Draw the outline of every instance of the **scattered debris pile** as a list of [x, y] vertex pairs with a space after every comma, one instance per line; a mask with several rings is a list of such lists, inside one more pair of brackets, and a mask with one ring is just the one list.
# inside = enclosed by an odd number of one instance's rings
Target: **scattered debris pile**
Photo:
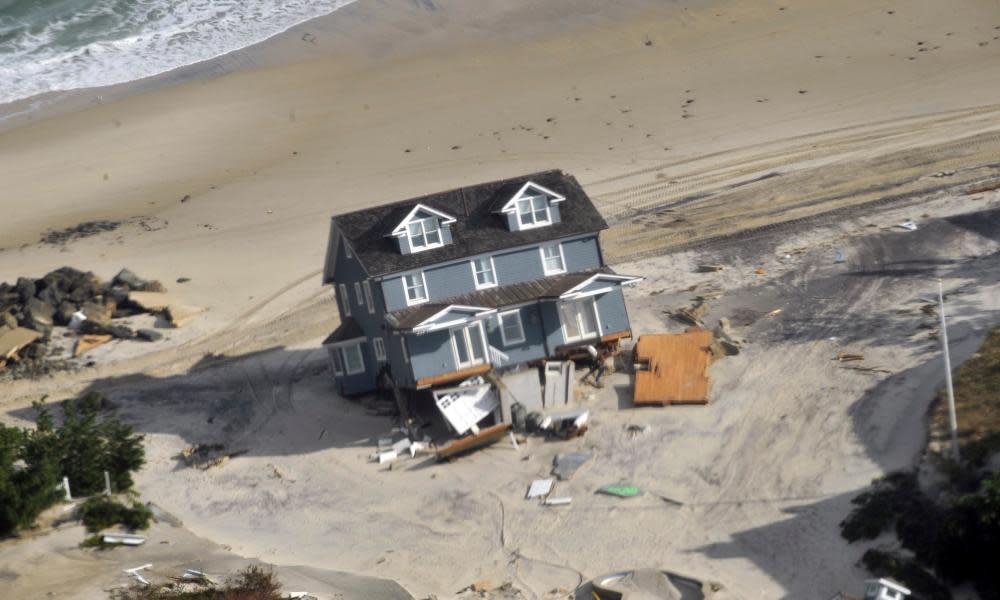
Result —
[[188, 467], [195, 467], [202, 470], [225, 465], [230, 459], [247, 453], [248, 449], [243, 449], [232, 451], [226, 451], [226, 446], [222, 444], [213, 443], [211, 444], [197, 444], [184, 448], [181, 452], [179, 456]]
[[636, 570], [613, 573], [592, 579], [589, 584], [593, 597], [597, 600], [623, 600], [645, 598], [656, 598], [665, 600], [676, 599], [709, 600], [716, 597], [724, 589], [721, 584], [714, 582], [705, 582], [671, 572], [652, 569], [638, 569]]
[[[163, 335], [155, 329], [140, 329], [136, 331], [116, 320], [140, 314], [164, 312], [168, 321], [179, 327], [175, 305], [151, 306], [142, 294], [162, 295], [165, 290], [161, 282], [144, 280], [128, 269], [123, 269], [109, 282], [104, 282], [92, 273], [65, 266], [36, 279], [20, 277], [13, 284], [0, 281], [0, 370], [7, 368], [16, 376], [40, 376], [58, 368], [71, 366], [67, 361], [55, 359], [50, 345], [55, 328], [65, 327], [67, 336], [76, 336], [74, 356], [79, 356], [88, 350], [113, 339], [133, 339], [152, 341], [160, 339]], [[182, 311], [182, 317], [189, 319], [193, 311]]]

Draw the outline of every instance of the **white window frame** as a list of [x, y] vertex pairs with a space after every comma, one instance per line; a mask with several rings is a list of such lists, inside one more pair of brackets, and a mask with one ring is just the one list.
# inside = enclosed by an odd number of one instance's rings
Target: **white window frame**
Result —
[[[483, 258], [478, 258], [470, 260], [470, 264], [473, 275], [474, 284], [476, 289], [486, 289], [498, 286], [498, 280], [494, 261], [492, 256]], [[489, 271], [493, 281], [490, 283], [480, 283], [478, 275], [487, 271], [485, 270], [477, 271], [477, 261], [488, 261]]]
[[402, 353], [403, 358], [405, 363], [409, 364], [411, 362], [405, 336], [400, 336], [400, 342]]
[[[498, 320], [501, 336], [504, 347], [508, 347], [515, 344], [521, 344], [526, 340], [520, 308], [512, 310], [499, 313]], [[518, 338], [508, 338], [506, 334], [504, 321], [511, 316], [516, 317], [516, 321], [519, 334]]]
[[[544, 275], [550, 275], [561, 274], [566, 272], [566, 266], [562, 243], [557, 243], [540, 246], [539, 249]], [[545, 250], [554, 247], [557, 249], [561, 267], [559, 270], [551, 270], [548, 268]]]
[[[404, 295], [406, 300], [407, 306], [411, 306], [427, 302], [429, 298], [425, 274], [422, 270], [418, 272], [405, 274], [401, 276], [401, 280], [404, 290]], [[416, 277], [418, 274], [420, 278], [423, 290], [423, 298], [410, 299], [410, 288], [408, 287], [406, 278], [410, 276]], [[415, 287], [411, 289], [417, 289]]]
[[339, 347], [331, 347], [331, 354], [333, 365], [334, 375], [339, 377], [344, 375], [343, 364], [343, 358]]
[[[343, 353], [342, 359], [345, 375], [353, 375], [365, 372], [365, 363], [363, 354], [361, 347], [363, 343], [362, 340], [354, 343], [346, 343], [339, 348]], [[347, 359], [347, 353], [348, 349], [356, 350], [359, 364], [358, 368], [352, 370]]]
[[[558, 308], [559, 317], [564, 341], [568, 342], [572, 342], [600, 337], [601, 333], [601, 323], [595, 296], [590, 296], [583, 298], [564, 302]], [[578, 310], [575, 314], [577, 329], [581, 334], [571, 338], [568, 334], [563, 316], [562, 306], [566, 305], [589, 305], [593, 310], [595, 329], [594, 333], [587, 333], [583, 331], [582, 322], [583, 324], [582, 316]]]
[[353, 286], [355, 294], [356, 301], [359, 306], [364, 306], [364, 299], [362, 293], [362, 287], [360, 282], [354, 282]]
[[[406, 233], [412, 253], [431, 249], [443, 246], [444, 244], [439, 218], [434, 216], [418, 219], [414, 219], [407, 223], [406, 228]], [[414, 240], [416, 236], [412, 230], [414, 226], [420, 227], [419, 236], [424, 240], [424, 244], [419, 246], [415, 245]], [[438, 241], [435, 243], [428, 243], [428, 233], [435, 233]], [[433, 222], [429, 227], [428, 222]]]
[[381, 363], [386, 362], [386, 354], [384, 342], [383, 338], [379, 337], [372, 338], [372, 343], [376, 360]]
[[351, 316], [351, 312], [350, 297], [349, 297], [346, 285], [341, 282], [338, 286], [338, 296], [340, 300], [343, 311], [345, 316]]
[[367, 307], [369, 314], [375, 314], [375, 307], [370, 282], [366, 280], [363, 283], [363, 287], [365, 299]]
[[[475, 321], [475, 322], [462, 325], [448, 330], [454, 360], [457, 370], [461, 370], [485, 364], [489, 362], [489, 355], [488, 344], [484, 327], [482, 321]], [[476, 359], [471, 351], [472, 349], [472, 341], [468, 331], [472, 327], [478, 327], [482, 343], [482, 360]], [[454, 332], [460, 330], [468, 351], [469, 361], [463, 363], [459, 359], [458, 351], [455, 340]]]
[[[552, 224], [551, 212], [548, 197], [543, 194], [521, 197], [515, 203], [515, 213], [518, 226], [521, 230], [545, 226]], [[541, 210], [535, 206], [535, 201], [539, 199], [544, 203], [544, 219], [538, 219], [537, 214]], [[530, 216], [530, 222], [526, 223], [521, 219], [525, 216]], [[528, 211], [521, 211], [524, 205], [528, 206]]]

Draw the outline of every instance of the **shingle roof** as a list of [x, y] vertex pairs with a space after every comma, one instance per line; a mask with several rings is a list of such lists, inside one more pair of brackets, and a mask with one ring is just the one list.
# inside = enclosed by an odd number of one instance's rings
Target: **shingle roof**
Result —
[[[335, 216], [333, 220], [348, 241], [370, 276], [380, 276], [483, 253], [575, 235], [597, 232], [607, 228], [607, 224], [574, 177], [556, 169], [497, 181], [479, 184]], [[495, 203], [505, 200], [529, 180], [565, 196], [567, 200], [560, 204], [561, 223], [514, 232], [508, 230], [503, 216], [494, 213]], [[407, 214], [418, 203], [454, 216], [456, 221], [451, 227], [452, 243], [439, 248], [406, 255], [400, 254], [393, 239], [386, 236]]]
[[410, 329], [449, 306], [456, 305], [490, 308], [499, 308], [547, 298], [555, 298], [598, 273], [615, 274], [609, 266], [597, 269], [552, 276], [541, 279], [485, 289], [433, 302], [406, 308], [387, 314], [387, 320], [394, 328], [403, 330]]
[[327, 345], [363, 337], [364, 333], [359, 323], [354, 318], [348, 317], [325, 339], [323, 340], [322, 345]]

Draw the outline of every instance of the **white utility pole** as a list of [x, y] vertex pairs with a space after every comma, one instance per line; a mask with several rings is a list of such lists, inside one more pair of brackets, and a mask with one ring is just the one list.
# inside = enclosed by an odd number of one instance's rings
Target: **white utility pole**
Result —
[[957, 420], [952, 379], [952, 371], [948, 343], [947, 330], [944, 306], [943, 293], [943, 284], [939, 278], [939, 308], [941, 327], [941, 335], [944, 357], [946, 383], [948, 399], [949, 421], [952, 452], [954, 460], [958, 461], [960, 457], [957, 433]]

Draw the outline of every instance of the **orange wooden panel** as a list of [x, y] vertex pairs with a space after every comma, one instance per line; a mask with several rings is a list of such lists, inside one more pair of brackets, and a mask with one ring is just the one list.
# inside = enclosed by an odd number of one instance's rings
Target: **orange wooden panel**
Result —
[[437, 385], [484, 374], [490, 371], [493, 367], [488, 363], [476, 366], [456, 371], [446, 373], [417, 380], [416, 385], [417, 388], [422, 388], [430, 386]]
[[659, 405], [689, 403], [707, 404], [709, 391], [708, 368], [712, 356], [709, 347], [713, 339], [713, 334], [705, 329], [693, 329], [681, 334], [661, 334], [640, 336], [635, 348], [637, 362], [648, 364], [648, 370], [640, 370], [635, 373], [634, 405]]

